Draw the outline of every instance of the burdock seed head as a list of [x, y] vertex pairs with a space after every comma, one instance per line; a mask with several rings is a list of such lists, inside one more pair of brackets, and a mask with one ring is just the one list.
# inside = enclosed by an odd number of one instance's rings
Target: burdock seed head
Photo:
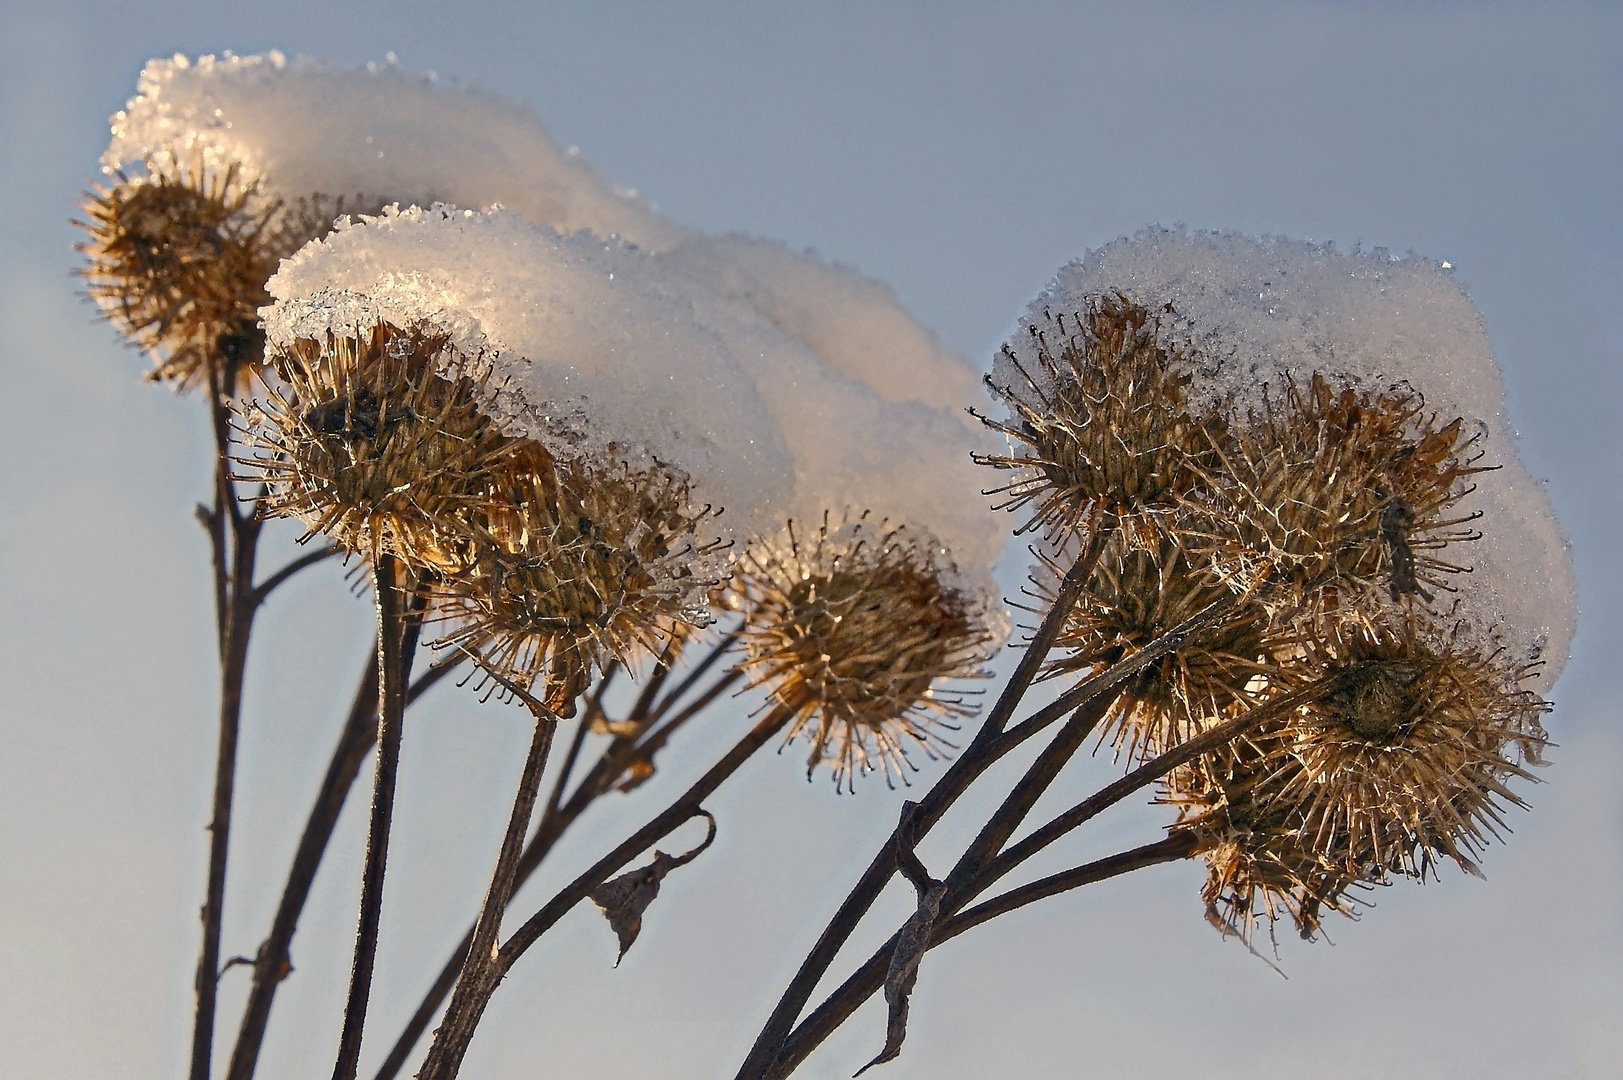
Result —
[[1273, 797], [1295, 808], [1306, 844], [1347, 873], [1393, 873], [1423, 879], [1435, 856], [1446, 856], [1474, 873], [1473, 857], [1506, 828], [1499, 804], [1525, 805], [1506, 785], [1511, 779], [1532, 780], [1526, 766], [1538, 763], [1546, 739], [1539, 719], [1550, 705], [1520, 684], [1530, 675], [1502, 653], [1481, 654], [1450, 641], [1440, 643], [1410, 622], [1375, 636], [1314, 636], [1303, 644], [1303, 661], [1282, 671], [1282, 686], [1308, 677], [1328, 681], [1324, 693], [1258, 742], [1269, 754], [1301, 763], [1288, 782], [1275, 784]]
[[1192, 375], [1185, 357], [1158, 342], [1156, 321], [1145, 309], [1119, 293], [1096, 298], [1084, 313], [1044, 312], [1044, 320], [1029, 327], [1035, 360], [1022, 360], [1013, 348], [1005, 345], [996, 378], [988, 377], [987, 385], [1011, 410], [1008, 420], [980, 419], [1019, 446], [1005, 454], [976, 455], [977, 462], [1016, 474], [1008, 483], [987, 493], [1005, 497], [998, 508], [1031, 513], [1015, 533], [1039, 529], [1050, 542], [1088, 534], [1118, 523], [1134, 536], [1153, 536], [1159, 517], [1172, 510], [1197, 474], [1191, 467], [1221, 439], [1222, 424], [1215, 413], [1191, 415], [1184, 390]]
[[938, 688], [938, 680], [978, 678], [992, 642], [984, 602], [950, 583], [950, 568], [937, 565], [934, 540], [858, 516], [832, 528], [827, 518], [809, 536], [792, 524], [778, 537], [753, 543], [743, 556], [727, 593], [727, 604], [745, 616], [739, 638], [746, 655], [740, 665], [753, 685], [768, 687], [775, 704], [793, 710], [787, 739], [806, 733], [809, 740], [808, 779], [819, 764], [831, 764], [836, 785], [852, 786], [856, 774], [882, 769], [888, 784], [916, 769], [907, 752], [916, 748], [932, 759], [951, 749], [941, 731], [956, 729], [953, 720], [976, 712], [967, 695]]
[[489, 485], [488, 499], [464, 513], [463, 545], [456, 554], [457, 567], [433, 590], [445, 618], [456, 624], [440, 643], [476, 650], [487, 667], [527, 687], [540, 678], [546, 703], [562, 715], [570, 715], [592, 671], [612, 659], [629, 666], [644, 654], [656, 653], [685, 626], [708, 622], [703, 595], [717, 580], [707, 574], [711, 554], [694, 534], [709, 509], [690, 506], [686, 482], [667, 467], [638, 470], [622, 463], [555, 462], [539, 445], [528, 441]]
[[1191, 550], [1237, 590], [1256, 593], [1277, 612], [1293, 609], [1321, 618], [1327, 611], [1373, 624], [1393, 605], [1430, 605], [1436, 590], [1450, 590], [1448, 578], [1463, 568], [1439, 555], [1445, 547], [1479, 537], [1468, 525], [1474, 518], [1451, 510], [1470, 490], [1468, 477], [1483, 470], [1459, 419], [1443, 425], [1424, 413], [1421, 396], [1404, 386], [1382, 393], [1334, 388], [1328, 379], [1315, 373], [1305, 387], [1288, 379], [1282, 401], [1269, 398], [1243, 431], [1232, 431], [1215, 449], [1220, 465], [1203, 471], [1203, 483], [1191, 491]]
[[1276, 789], [1299, 773], [1300, 763], [1280, 759], [1243, 737], [1172, 772], [1163, 783], [1161, 801], [1179, 806], [1179, 818], [1172, 831], [1193, 834], [1208, 869], [1201, 893], [1208, 921], [1224, 935], [1239, 937], [1249, 945], [1257, 925], [1266, 923], [1271, 935], [1276, 922], [1287, 917], [1305, 940], [1315, 936], [1326, 909], [1352, 916], [1355, 912], [1348, 888], [1362, 879], [1303, 842], [1302, 824], [1296, 807], [1274, 796]]
[[242, 181], [237, 167], [207, 168], [196, 153], [186, 159], [167, 153], [148, 158], [143, 174], [114, 173], [111, 186], [98, 185], [80, 201], [85, 220], [74, 222], [90, 235], [77, 246], [88, 262], [78, 273], [87, 280], [86, 291], [125, 337], [152, 357], [155, 365], [148, 377], [184, 391], [207, 381], [211, 365], [224, 362], [234, 368], [239, 390], [264, 359], [264, 336], [257, 311], [271, 300], [264, 287], [282, 259], [330, 228], [331, 219], [343, 209], [342, 201], [313, 196], [290, 207], [256, 198], [255, 186]]
[[253, 455], [244, 462], [270, 486], [265, 508], [272, 515], [298, 517], [315, 533], [325, 533], [350, 550], [372, 556], [388, 551], [415, 567], [438, 571], [455, 569], [464, 555], [464, 520], [472, 507], [485, 503], [495, 475], [522, 444], [502, 434], [496, 422], [478, 407], [478, 381], [444, 360], [445, 337], [423, 327], [404, 329], [382, 323], [349, 335], [331, 335], [325, 340], [298, 339], [272, 359], [281, 384], [245, 409]]
[[240, 371], [247, 373], [263, 358], [263, 334], [256, 329], [258, 307], [270, 302], [264, 286], [283, 254], [265, 241], [266, 215], [247, 211], [251, 188], [239, 182], [236, 168], [210, 172], [194, 161], [190, 166], [132, 177], [119, 173], [110, 187], [97, 186], [80, 201], [86, 221], [76, 223], [90, 235], [79, 247], [89, 262], [79, 272], [88, 282], [86, 290], [121, 333], [155, 359], [149, 377], [184, 390], [205, 381], [212, 358], [227, 349], [235, 350]]
[[[1265, 651], [1267, 620], [1259, 605], [1247, 605], [1192, 635], [1180, 648], [1139, 671], [1124, 684], [1100, 730], [1131, 763], [1161, 753], [1197, 734], [1210, 722], [1223, 719], [1232, 705], [1247, 700], [1246, 686], [1268, 666]], [[1089, 676], [1132, 655], [1229, 593], [1225, 586], [1211, 582], [1193, 568], [1175, 538], [1163, 536], [1153, 548], [1138, 547], [1120, 533], [1108, 540], [1055, 645], [1062, 654], [1048, 664], [1045, 676]], [[1051, 589], [1062, 571], [1050, 564], [1033, 575], [1034, 595], [1044, 612], [1052, 603]]]
[[1512, 778], [1527, 779], [1546, 741], [1538, 719], [1549, 706], [1519, 685], [1529, 672], [1512, 669], [1503, 654], [1480, 655], [1452, 644], [1441, 647], [1410, 625], [1374, 638], [1308, 640], [1271, 669], [1259, 696], [1317, 686], [1313, 699], [1255, 731], [1172, 772], [1165, 783], [1162, 799], [1181, 807], [1176, 830], [1194, 832], [1210, 869], [1204, 895], [1213, 924], [1248, 938], [1255, 922], [1289, 914], [1305, 938], [1313, 935], [1325, 907], [1349, 913], [1347, 887], [1401, 876], [1423, 880], [1442, 857], [1476, 874], [1475, 855], [1504, 830], [1500, 804], [1524, 805], [1507, 785]]

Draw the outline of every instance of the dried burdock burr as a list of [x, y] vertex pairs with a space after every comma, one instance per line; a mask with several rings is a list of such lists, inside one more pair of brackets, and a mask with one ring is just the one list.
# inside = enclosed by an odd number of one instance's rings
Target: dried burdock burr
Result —
[[1522, 685], [1532, 672], [1515, 666], [1502, 652], [1480, 654], [1409, 619], [1377, 636], [1307, 637], [1270, 671], [1260, 692], [1286, 692], [1313, 684], [1321, 688], [1310, 701], [1245, 738], [1175, 771], [1167, 780], [1163, 799], [1181, 806], [1179, 828], [1198, 834], [1210, 871], [1204, 895], [1213, 923], [1247, 937], [1255, 920], [1288, 912], [1304, 936], [1312, 936], [1323, 907], [1345, 910], [1348, 885], [1400, 876], [1423, 880], [1443, 857], [1476, 874], [1475, 858], [1491, 840], [1507, 831], [1501, 807], [1525, 805], [1507, 783], [1528, 779], [1546, 741], [1539, 719], [1549, 706]]
[[952, 748], [942, 732], [956, 730], [953, 721], [977, 711], [969, 694], [940, 686], [941, 681], [984, 677], [981, 666], [993, 644], [981, 599], [952, 585], [950, 568], [937, 565], [935, 543], [906, 529], [858, 517], [834, 526], [826, 519], [808, 535], [792, 524], [777, 537], [752, 543], [741, 559], [725, 601], [745, 617], [738, 639], [746, 657], [739, 663], [752, 685], [767, 687], [775, 703], [795, 710], [787, 738], [805, 734], [809, 742], [808, 777], [821, 764], [830, 764], [836, 785], [851, 786], [857, 774], [880, 770], [890, 784], [916, 768], [907, 755], [915, 749], [934, 759]]
[[1507, 785], [1512, 780], [1532, 781], [1528, 766], [1538, 764], [1546, 739], [1539, 719], [1550, 706], [1523, 685], [1532, 673], [1500, 651], [1482, 653], [1407, 619], [1401, 625], [1372, 637], [1313, 635], [1304, 640], [1302, 663], [1289, 665], [1279, 678], [1282, 687], [1309, 676], [1329, 681], [1323, 695], [1257, 740], [1265, 752], [1298, 761], [1301, 771], [1270, 781], [1271, 797], [1295, 808], [1305, 844], [1347, 872], [1382, 871], [1423, 878], [1434, 856], [1446, 856], [1474, 873], [1473, 857], [1506, 829], [1500, 804], [1525, 805]]
[[114, 174], [111, 186], [98, 185], [80, 201], [89, 238], [77, 246], [88, 262], [79, 272], [87, 281], [86, 291], [125, 337], [152, 356], [155, 365], [148, 377], [186, 390], [205, 381], [211, 359], [223, 348], [236, 348], [244, 374], [263, 356], [263, 335], [257, 329], [257, 308], [270, 302], [264, 286], [284, 253], [266, 228], [271, 212], [249, 210], [252, 187], [241, 182], [236, 169], [206, 170], [198, 159], [167, 169], [150, 167], [145, 175]]
[[1262, 409], [1211, 446], [1221, 465], [1203, 470], [1202, 483], [1191, 489], [1190, 547], [1195, 556], [1238, 591], [1255, 594], [1277, 612], [1295, 610], [1320, 619], [1329, 610], [1372, 626], [1392, 604], [1428, 607], [1464, 567], [1443, 556], [1444, 548], [1476, 539], [1472, 515], [1455, 512], [1455, 506], [1470, 490], [1469, 477], [1484, 470], [1461, 421], [1439, 424], [1416, 392], [1403, 386], [1381, 393], [1334, 387], [1330, 379], [1315, 373], [1305, 385], [1288, 378], [1281, 398], [1267, 397]]
[[443, 617], [455, 625], [439, 643], [477, 650], [486, 666], [525, 686], [543, 678], [548, 708], [569, 716], [594, 667], [600, 671], [611, 658], [629, 667], [646, 655], [656, 654], [685, 627], [708, 622], [703, 595], [716, 582], [697, 580], [695, 570], [706, 545], [694, 532], [710, 509], [690, 506], [687, 484], [669, 468], [635, 469], [622, 462], [558, 461], [528, 440], [491, 478], [486, 498], [461, 515], [462, 538], [453, 569], [433, 592]]
[[1184, 391], [1193, 374], [1186, 358], [1158, 342], [1156, 320], [1149, 312], [1120, 293], [1095, 299], [1084, 313], [1045, 312], [1045, 322], [1029, 327], [1034, 356], [1024, 360], [1006, 345], [988, 388], [1009, 407], [1010, 417], [1001, 421], [982, 416], [983, 423], [1011, 440], [1009, 453], [976, 455], [976, 462], [1015, 474], [1007, 483], [987, 493], [1003, 497], [998, 507], [1028, 515], [1015, 534], [1036, 530], [1052, 543], [1117, 525], [1141, 544], [1153, 546], [1157, 529], [1198, 476], [1196, 465], [1213, 466], [1212, 446], [1221, 445], [1223, 424], [1216, 411], [1192, 414]]
[[[1119, 533], [1108, 540], [1056, 642], [1056, 656], [1045, 666], [1044, 677], [1086, 677], [1126, 658], [1229, 594], [1228, 588], [1196, 571], [1175, 537], [1164, 534], [1153, 548], [1139, 547]], [[1124, 684], [1099, 730], [1130, 763], [1159, 754], [1190, 738], [1247, 699], [1246, 686], [1265, 668], [1268, 619], [1260, 605], [1243, 605], [1192, 635], [1181, 647], [1141, 670]], [[1047, 610], [1060, 568], [1046, 559], [1032, 578], [1039, 611]]]
[[272, 515], [298, 517], [313, 534], [327, 534], [346, 548], [372, 557], [386, 551], [416, 568], [439, 572], [456, 569], [462, 559], [464, 520], [473, 507], [489, 502], [492, 478], [522, 445], [504, 434], [478, 403], [478, 379], [445, 362], [446, 338], [425, 327], [401, 328], [383, 322], [350, 335], [331, 334], [326, 340], [299, 339], [272, 358], [280, 383], [244, 409], [252, 454], [243, 463], [269, 486], [265, 507]]
[[121, 333], [154, 360], [148, 378], [184, 391], [206, 382], [210, 365], [226, 358], [235, 366], [238, 390], [245, 388], [264, 358], [264, 337], [257, 310], [271, 302], [265, 284], [283, 259], [330, 229], [333, 218], [345, 210], [344, 200], [315, 194], [289, 204], [260, 198], [255, 184], [244, 181], [237, 165], [208, 166], [198, 154], [159, 153], [148, 158], [142, 173], [113, 172], [110, 185], [96, 185], [79, 203], [85, 220], [74, 222], [89, 234], [78, 246], [88, 263], [77, 272], [87, 281], [86, 292]]

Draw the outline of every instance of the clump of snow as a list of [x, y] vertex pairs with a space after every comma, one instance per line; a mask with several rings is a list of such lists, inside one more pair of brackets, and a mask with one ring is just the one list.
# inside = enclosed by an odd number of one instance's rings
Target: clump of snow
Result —
[[720, 236], [689, 235], [661, 258], [721, 295], [747, 303], [793, 339], [805, 343], [828, 366], [868, 386], [889, 402], [913, 401], [961, 414], [966, 406], [981, 399], [978, 374], [961, 355], [945, 347], [900, 307], [890, 286], [810, 253], [797, 254], [781, 243], [738, 235]]
[[937, 558], [944, 569], [957, 568], [956, 586], [979, 589], [987, 580], [1006, 539], [1001, 521], [988, 511], [979, 490], [984, 480], [969, 454], [981, 446], [981, 436], [962, 423], [956, 413], [915, 400], [890, 401], [864, 383], [823, 363], [819, 356], [760, 316], [753, 306], [690, 284], [695, 318], [723, 338], [740, 343], [738, 354], [796, 460], [793, 495], [781, 505], [778, 525], [791, 518], [803, 524], [820, 522], [823, 514], [862, 513], [903, 525], [938, 542]]
[[580, 157], [558, 148], [533, 109], [520, 103], [406, 71], [391, 62], [349, 68], [303, 56], [290, 60], [275, 51], [260, 55], [154, 59], [140, 73], [136, 96], [111, 118], [112, 140], [102, 160], [105, 170], [139, 169], [148, 157], [172, 155], [184, 164], [194, 152], [215, 170], [237, 163], [244, 180], [257, 182], [264, 200], [293, 200], [318, 194], [374, 204], [429, 205], [437, 200], [477, 209], [499, 203], [532, 221], [569, 233], [582, 229], [654, 249], [671, 245], [682, 232], [633, 198], [621, 194]]
[[562, 457], [604, 457], [609, 451], [634, 464], [664, 463], [682, 470], [692, 480], [694, 498], [725, 508], [717, 524], [734, 535], [749, 527], [756, 512], [771, 512], [786, 490], [792, 463], [782, 437], [738, 357], [735, 343], [696, 323], [682, 288], [641, 253], [583, 232], [565, 237], [503, 211], [478, 213], [439, 206], [395, 211], [342, 226], [286, 261], [268, 285], [276, 304], [261, 311], [270, 343], [348, 333], [384, 321], [406, 328], [425, 321], [448, 335], [456, 355], [492, 371], [487, 384], [492, 414]]
[[[1236, 233], [1150, 228], [1102, 247], [1067, 265], [1031, 306], [1009, 345], [1023, 361], [1034, 351], [1026, 328], [1042, 320], [1044, 311], [1083, 311], [1090, 299], [1118, 291], [1160, 316], [1161, 337], [1188, 350], [1197, 374], [1189, 392], [1196, 407], [1232, 401], [1239, 416], [1261, 405], [1265, 390], [1277, 399], [1287, 375], [1303, 382], [1316, 371], [1338, 383], [1377, 392], [1405, 382], [1425, 396], [1426, 409], [1444, 424], [1459, 416], [1482, 435], [1483, 464], [1500, 467], [1472, 478], [1478, 489], [1461, 503], [1464, 512], [1481, 511], [1482, 540], [1467, 544], [1460, 555], [1474, 570], [1461, 581], [1458, 616], [1481, 645], [1502, 644], [1519, 658], [1543, 657], [1551, 682], [1565, 662], [1576, 616], [1576, 587], [1567, 546], [1546, 495], [1516, 456], [1514, 433], [1505, 414], [1502, 378], [1479, 312], [1446, 265], [1413, 254], [1396, 259], [1385, 250], [1337, 252], [1334, 245]], [[1003, 358], [993, 378], [1017, 386], [1019, 373]]]
[[780, 528], [786, 519], [820, 520], [823, 513], [865, 512], [929, 533], [942, 544], [941, 561], [970, 578], [985, 579], [1002, 546], [999, 524], [978, 495], [980, 479], [968, 456], [975, 437], [953, 414], [915, 401], [892, 402], [829, 366], [747, 304], [712, 291], [653, 255], [582, 232], [566, 237], [504, 211], [472, 212], [440, 205], [347, 221], [285, 262], [268, 286], [277, 303], [261, 312], [272, 344], [353, 332], [384, 320], [402, 327], [427, 322], [448, 335], [456, 356], [491, 375], [486, 383], [492, 415], [561, 456], [603, 456], [611, 444], [622, 459], [664, 462], [690, 477], [695, 498], [727, 508], [720, 522], [732, 537]]
[[[322, 194], [411, 207], [443, 202], [469, 208], [393, 211], [349, 225], [285, 263], [270, 288], [278, 303], [264, 314], [273, 342], [377, 322], [429, 318], [449, 333], [462, 356], [497, 357], [493, 409], [559, 452], [597, 453], [609, 440], [685, 470], [695, 481], [695, 495], [727, 507], [732, 532], [863, 509], [934, 536], [966, 576], [984, 576], [1004, 544], [998, 519], [986, 512], [969, 451], [984, 448], [985, 432], [961, 411], [980, 397], [974, 368], [916, 322], [882, 283], [771, 241], [704, 236], [664, 220], [614, 188], [574, 150], [560, 150], [529, 107], [382, 64], [353, 68], [272, 54], [152, 60], [142, 72], [137, 95], [113, 120], [113, 140], [102, 160], [108, 169], [135, 167], [150, 155], [200, 156], [215, 170], [236, 162], [266, 201]], [[497, 203], [507, 214], [476, 213]]]
[[141, 72], [136, 96], [111, 118], [112, 140], [102, 159], [105, 170], [138, 169], [150, 157], [173, 156], [184, 164], [195, 151], [215, 171], [235, 163], [267, 203], [321, 194], [365, 205], [429, 206], [437, 201], [478, 210], [496, 205], [567, 235], [581, 230], [669, 256], [673, 269], [748, 305], [832, 368], [873, 388], [888, 401], [916, 400], [955, 411], [980, 399], [975, 371], [961, 356], [945, 348], [901, 307], [887, 285], [772, 241], [704, 236], [666, 220], [599, 174], [574, 148], [559, 148], [530, 106], [404, 70], [393, 62], [349, 68], [302, 56], [290, 60], [274, 50], [263, 55], [154, 59]]

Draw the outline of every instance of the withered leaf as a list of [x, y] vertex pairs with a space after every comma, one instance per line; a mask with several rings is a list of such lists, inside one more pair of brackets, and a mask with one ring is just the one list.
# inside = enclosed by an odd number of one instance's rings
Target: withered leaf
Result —
[[590, 897], [601, 909], [618, 938], [619, 950], [615, 963], [616, 967], [640, 934], [644, 912], [658, 895], [661, 882], [672, 870], [689, 862], [709, 846], [716, 834], [715, 820], [707, 811], [699, 810], [695, 816], [704, 816], [708, 823], [707, 835], [700, 845], [687, 853], [674, 857], [656, 849], [652, 863], [605, 882], [590, 893]]
[[640, 757], [633, 760], [626, 769], [617, 785], [617, 790], [623, 793], [628, 793], [640, 786], [655, 775], [655, 766], [649, 758]]
[[937, 882], [920, 894], [918, 908], [900, 930], [887, 972], [883, 990], [888, 1007], [887, 1037], [882, 1052], [853, 1075], [859, 1076], [873, 1066], [895, 1059], [899, 1055], [905, 1038], [910, 996], [916, 983], [919, 963], [927, 947], [946, 887], [945, 883]]
[[888, 1007], [887, 1036], [882, 1052], [853, 1075], [859, 1076], [873, 1066], [895, 1059], [899, 1054], [905, 1039], [910, 997], [916, 983], [919, 963], [928, 946], [946, 889], [945, 883], [932, 878], [913, 850], [916, 839], [917, 804], [909, 800], [903, 804], [895, 836], [897, 869], [914, 885], [918, 899], [918, 907], [898, 933], [884, 984], [884, 994]]

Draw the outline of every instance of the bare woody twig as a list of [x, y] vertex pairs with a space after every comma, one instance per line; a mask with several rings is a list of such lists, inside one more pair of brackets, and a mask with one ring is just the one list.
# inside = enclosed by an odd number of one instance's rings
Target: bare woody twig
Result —
[[477, 1001], [488, 998], [500, 976], [492, 977], [496, 965], [501, 920], [514, 888], [521, 850], [538, 795], [543, 773], [559, 717], [518, 686], [488, 668], [486, 672], [531, 711], [536, 725], [510, 816], [470, 947], [466, 950], [462, 970], [443, 1025], [420, 1075], [456, 1076], [471, 1035], [471, 1024], [465, 1019]]
[[[518, 929], [500, 949], [488, 978], [485, 991], [457, 1015], [455, 1029], [442, 1025], [434, 1046], [458, 1038], [463, 1053], [496, 987], [527, 950], [568, 911], [587, 898], [621, 866], [700, 812], [700, 804], [747, 760], [782, 731], [796, 711], [793, 705], [778, 705], [755, 724], [749, 732], [677, 800], [569, 884]], [[436, 1071], [425, 1066], [418, 1080], [451, 1080], [457, 1073], [442, 1066]], [[447, 1052], [439, 1055], [431, 1048], [429, 1062], [460, 1063], [460, 1053]]]
[[[678, 686], [668, 693], [638, 727], [646, 735], [616, 737], [579, 783], [571, 796], [560, 804], [562, 794], [587, 732], [587, 722], [602, 711], [602, 695], [611, 674], [601, 679], [561, 768], [551, 798], [521, 859], [514, 891], [523, 886], [569, 827], [620, 777], [633, 757], [649, 758], [680, 728], [742, 677], [734, 671], [724, 675], [668, 722], [649, 731], [695, 682], [691, 671]], [[407, 1057], [429, 1027], [437, 1010], [452, 990], [474, 936], [471, 926], [455, 947], [378, 1070], [374, 1080], [393, 1080], [404, 1067]], [[729, 639], [696, 666], [707, 671], [730, 643]]]

